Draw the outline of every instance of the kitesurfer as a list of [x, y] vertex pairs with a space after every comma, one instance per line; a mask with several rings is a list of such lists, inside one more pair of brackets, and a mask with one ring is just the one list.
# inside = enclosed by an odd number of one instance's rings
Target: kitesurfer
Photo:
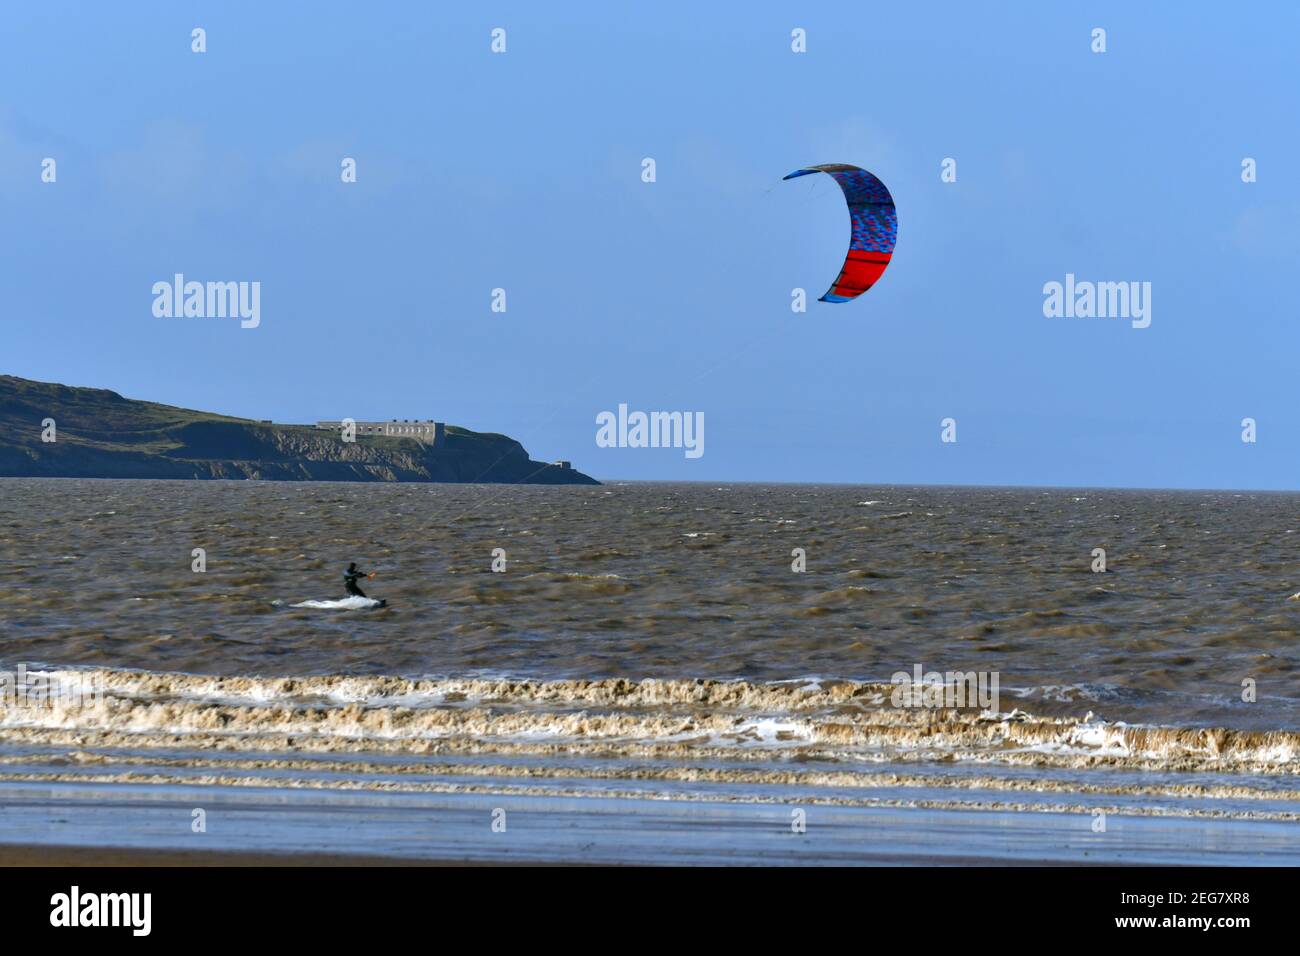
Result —
[[357, 580], [363, 577], [371, 579], [375, 576], [374, 572], [363, 572], [357, 569], [355, 562], [350, 562], [343, 576], [346, 590], [349, 595], [363, 598], [367, 597], [357, 584]]

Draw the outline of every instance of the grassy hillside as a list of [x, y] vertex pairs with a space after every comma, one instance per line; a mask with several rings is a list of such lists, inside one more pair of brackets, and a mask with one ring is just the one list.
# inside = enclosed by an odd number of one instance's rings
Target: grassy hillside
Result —
[[[521, 445], [509, 437], [449, 426], [445, 443], [435, 450], [413, 438], [361, 437], [354, 443], [344, 443], [338, 435], [299, 425], [266, 425], [257, 421], [129, 399], [109, 390], [73, 387], [0, 375], [0, 477], [63, 477], [250, 478], [278, 480], [434, 481], [566, 484], [597, 482], [585, 475], [531, 460]], [[54, 419], [57, 441], [42, 442], [42, 420]]]

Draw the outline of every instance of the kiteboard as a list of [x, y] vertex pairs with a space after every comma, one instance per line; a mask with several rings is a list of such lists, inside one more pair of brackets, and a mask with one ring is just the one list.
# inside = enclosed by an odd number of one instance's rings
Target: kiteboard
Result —
[[388, 607], [386, 599], [377, 599], [355, 596], [351, 596], [336, 600], [310, 600], [291, 605], [295, 608], [300, 608], [326, 610], [371, 610]]

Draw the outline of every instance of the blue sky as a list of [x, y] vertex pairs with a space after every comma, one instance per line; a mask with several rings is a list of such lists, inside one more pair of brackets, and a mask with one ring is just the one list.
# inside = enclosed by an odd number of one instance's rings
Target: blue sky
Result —
[[[1300, 72], [1293, 57], [1300, 12], [1280, 3], [1238, 18], [1211, 4], [904, 4], [880, 5], [744, 3], [742, 16], [701, 4], [474, 4], [60, 3], [5, 5], [0, 17], [0, 234], [6, 326], [0, 371], [260, 419], [429, 417], [518, 437], [536, 458], [567, 458], [598, 478], [1300, 488], [1294, 267], [1300, 255]], [[890, 186], [899, 210], [899, 245], [883, 281], [856, 302], [790, 311], [790, 289], [824, 293], [842, 262], [849, 227], [842, 199], [827, 176], [780, 182], [795, 167], [831, 161], [865, 166]], [[153, 317], [151, 285], [179, 271], [191, 279], [260, 281], [262, 323]], [[634, 409], [704, 412], [705, 455], [691, 461], [678, 449], [598, 449], [595, 416], [624, 402]], [[1043, 285], [1069, 273], [1084, 279], [1152, 283], [1152, 323], [1043, 317]], [[357, 159], [358, 183], [340, 183], [341, 157]], [[57, 183], [39, 182], [42, 158], [57, 159]], [[1258, 420], [1258, 443], [1240, 441], [1242, 418]], [[957, 419], [957, 443], [940, 443], [942, 418]], [[1092, 28], [1107, 29], [1107, 53], [1090, 52]], [[790, 52], [792, 28], [806, 29], [808, 53]], [[206, 28], [208, 52], [190, 52], [193, 27]], [[492, 28], [506, 29], [507, 53], [489, 51]], [[1258, 182], [1241, 182], [1242, 158], [1257, 159]], [[940, 182], [943, 158], [957, 159], [957, 183]], [[506, 288], [508, 312], [489, 310], [494, 287]], [[657, 182], [641, 182], [642, 158], [656, 160]]]

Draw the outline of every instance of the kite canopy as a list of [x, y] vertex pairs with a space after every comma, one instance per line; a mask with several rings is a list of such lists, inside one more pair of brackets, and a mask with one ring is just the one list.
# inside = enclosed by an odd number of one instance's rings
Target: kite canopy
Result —
[[869, 289], [881, 276], [890, 262], [897, 238], [897, 217], [894, 202], [886, 186], [874, 174], [855, 166], [844, 164], [826, 164], [801, 168], [782, 178], [786, 180], [816, 173], [823, 172], [834, 178], [843, 191], [851, 216], [851, 241], [843, 266], [833, 285], [819, 300], [826, 302], [848, 302]]

